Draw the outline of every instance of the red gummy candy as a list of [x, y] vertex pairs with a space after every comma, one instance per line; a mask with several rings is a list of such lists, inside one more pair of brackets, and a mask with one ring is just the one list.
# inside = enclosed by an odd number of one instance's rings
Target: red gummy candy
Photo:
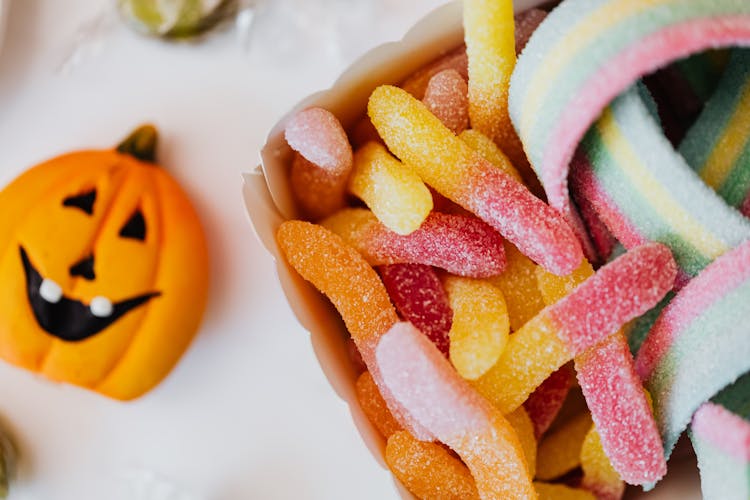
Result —
[[430, 266], [419, 264], [394, 264], [379, 267], [378, 271], [392, 301], [400, 315], [406, 320], [410, 322], [433, 342], [444, 355], [448, 356], [450, 343], [449, 334], [452, 322], [452, 312], [447, 295], [437, 274]]
[[571, 387], [574, 374], [570, 364], [565, 364], [547, 378], [528, 398], [523, 405], [532, 421], [534, 425], [535, 437], [538, 439], [547, 431], [561, 409]]

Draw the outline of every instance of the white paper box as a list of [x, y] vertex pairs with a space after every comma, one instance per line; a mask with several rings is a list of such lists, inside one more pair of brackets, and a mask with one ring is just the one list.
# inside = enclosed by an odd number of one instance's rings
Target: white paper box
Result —
[[[275, 234], [281, 222], [298, 216], [287, 179], [293, 153], [284, 140], [283, 133], [287, 120], [300, 110], [314, 106], [325, 108], [338, 117], [346, 130], [365, 115], [367, 99], [374, 88], [382, 84], [396, 84], [425, 64], [459, 46], [463, 40], [461, 2], [454, 2], [435, 10], [420, 21], [399, 41], [380, 46], [367, 53], [348, 68], [329, 90], [313, 94], [296, 105], [273, 127], [261, 152], [261, 166], [243, 175], [243, 194], [247, 212], [257, 235], [276, 262], [278, 276], [291, 308], [304, 328], [310, 332], [313, 348], [326, 377], [337, 394], [348, 404], [355, 423], [366, 445], [383, 466], [384, 441], [359, 408], [355, 392], [356, 374], [351, 364], [345, 340], [349, 337], [338, 314], [324, 297], [287, 265], [276, 244]], [[674, 456], [667, 477], [651, 494], [644, 494], [637, 488], [629, 488], [625, 498], [698, 500], [700, 496], [699, 483], [694, 460]], [[519, 0], [515, 6], [517, 12], [545, 3], [539, 0]], [[404, 499], [414, 498], [401, 485], [397, 484]]]

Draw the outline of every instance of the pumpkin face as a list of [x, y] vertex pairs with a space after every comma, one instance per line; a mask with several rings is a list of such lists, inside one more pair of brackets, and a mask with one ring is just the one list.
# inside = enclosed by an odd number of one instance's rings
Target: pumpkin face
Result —
[[[146, 392], [165, 376], [183, 353], [198, 327], [207, 297], [208, 259], [204, 235], [197, 216], [184, 192], [163, 169], [118, 150], [77, 152], [59, 157], [28, 170], [0, 192], [0, 310], [0, 358], [58, 381], [79, 385], [118, 399], [132, 399]], [[141, 137], [141, 153], [154, 146], [141, 128], [133, 137]]]

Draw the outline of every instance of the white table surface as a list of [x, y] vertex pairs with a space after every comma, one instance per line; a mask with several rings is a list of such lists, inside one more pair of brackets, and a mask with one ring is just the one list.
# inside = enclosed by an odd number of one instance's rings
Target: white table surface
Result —
[[[12, 0], [0, 60], [0, 181], [3, 186], [25, 169], [57, 154], [80, 148], [113, 146], [140, 122], [152, 121], [161, 130], [160, 161], [187, 188], [201, 215], [210, 243], [212, 278], [207, 314], [195, 341], [171, 375], [151, 393], [132, 403], [119, 403], [78, 388], [55, 384], [0, 362], [0, 416], [17, 440], [22, 453], [18, 480], [13, 485], [11, 500], [104, 499], [397, 499], [391, 479], [364, 447], [344, 405], [327, 385], [304, 331], [292, 317], [267, 256], [248, 225], [241, 196], [241, 171], [253, 168], [269, 127], [290, 107], [310, 92], [327, 86], [356, 53], [386, 40], [399, 38], [413, 22], [441, 1], [372, 0], [371, 24], [358, 11], [356, 35], [344, 53], [307, 41], [309, 53], [278, 64], [239, 43], [234, 32], [219, 33], [200, 45], [163, 43], [134, 34], [116, 19], [103, 14], [113, 3], [100, 0]], [[346, 1], [302, 0], [300, 16], [313, 17], [351, 3]], [[83, 33], [99, 32], [98, 42], [76, 43]], [[279, 32], [265, 26], [258, 33], [265, 38]], [[77, 47], [78, 63], [64, 66]], [[282, 33], [289, 18], [277, 14]]]

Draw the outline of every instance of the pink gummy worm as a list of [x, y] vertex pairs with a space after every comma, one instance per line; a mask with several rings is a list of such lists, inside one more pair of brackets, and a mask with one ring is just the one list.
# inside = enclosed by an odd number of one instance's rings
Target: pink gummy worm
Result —
[[436, 272], [432, 267], [421, 264], [392, 264], [378, 267], [378, 271], [392, 301], [400, 315], [428, 337], [444, 355], [448, 356], [450, 343], [449, 334], [451, 328], [453, 314], [448, 297]]
[[368, 248], [368, 252], [379, 263], [385, 264], [410, 262], [431, 265], [447, 270], [453, 274], [479, 278], [495, 276], [503, 272], [506, 266], [506, 261], [502, 236], [491, 227], [476, 217], [432, 212], [417, 230], [408, 235], [399, 235], [379, 223], [372, 225], [366, 241], [362, 242]]
[[537, 440], [545, 433], [557, 416], [569, 392], [572, 383], [573, 375], [573, 371], [570, 364], [565, 364], [552, 374], [539, 385], [523, 404], [534, 426], [534, 433]]
[[628, 321], [644, 313], [656, 305], [661, 298], [672, 288], [677, 272], [677, 267], [670, 250], [666, 246], [656, 243], [647, 243], [631, 250], [599, 269], [597, 273], [584, 282], [572, 293], [548, 308], [549, 313], [559, 328], [558, 334], [574, 355], [581, 353], [600, 341], [604, 335], [613, 333]]
[[525, 255], [552, 273], [559, 275], [565, 275], [577, 268], [583, 258], [583, 254], [580, 243], [574, 232], [564, 218], [554, 209], [534, 196], [523, 184], [477, 155], [475, 164], [466, 177], [459, 197], [456, 201], [488, 223], [509, 240]]
[[385, 384], [401, 406], [408, 412], [410, 417], [459, 454], [474, 475], [481, 498], [527, 499], [535, 497], [521, 445], [517, 436], [502, 415], [465, 380], [461, 378], [448, 361], [427, 338], [409, 323], [396, 323], [381, 339], [376, 350], [376, 361]]
[[641, 382], [635, 370], [633, 358], [624, 335], [617, 332], [574, 359], [577, 377], [601, 440], [602, 446], [613, 467], [626, 483], [639, 485], [657, 482], [667, 473], [667, 467], [661, 437]]
[[309, 108], [294, 115], [287, 124], [285, 130], [285, 138], [290, 147], [301, 154], [304, 158], [319, 167], [333, 174], [343, 174], [351, 169], [353, 160], [352, 149], [342, 125], [333, 114], [323, 108]]

